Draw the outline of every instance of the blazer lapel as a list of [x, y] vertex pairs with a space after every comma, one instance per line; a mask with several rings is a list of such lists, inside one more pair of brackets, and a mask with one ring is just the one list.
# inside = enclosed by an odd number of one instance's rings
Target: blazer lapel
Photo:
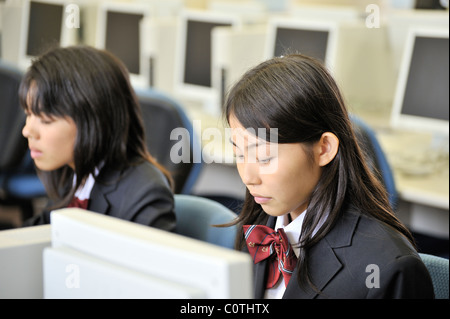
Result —
[[[311, 280], [319, 290], [322, 290], [325, 286], [334, 276], [337, 272], [341, 269], [342, 265], [335, 255], [333, 249], [329, 246], [327, 241], [322, 240], [314, 246], [311, 250], [308, 258], [309, 262], [308, 266], [310, 273], [310, 278]], [[300, 298], [311, 299], [317, 296], [317, 292], [310, 287], [303, 288], [299, 286], [298, 281], [298, 263], [282, 298]]]
[[90, 198], [89, 210], [92, 211], [103, 214], [106, 214], [110, 206], [109, 202], [106, 197], [106, 194], [102, 191], [102, 187], [95, 185], [92, 190]]
[[108, 198], [108, 194], [114, 191], [117, 187], [117, 182], [120, 177], [120, 172], [118, 171], [104, 169], [100, 174], [99, 178], [97, 179], [91, 192], [90, 199], [89, 210], [99, 213], [103, 214], [107, 214], [110, 207], [110, 202]]
[[[351, 245], [353, 235], [360, 217], [359, 213], [354, 213], [350, 210], [343, 214], [330, 232], [310, 250], [308, 258], [308, 266], [311, 280], [320, 291], [323, 291], [325, 287], [340, 270], [343, 266], [335, 254], [334, 249], [349, 246]], [[282, 298], [315, 298], [319, 294], [310, 287], [303, 289], [298, 285], [297, 266]], [[321, 295], [326, 299], [326, 291]]]

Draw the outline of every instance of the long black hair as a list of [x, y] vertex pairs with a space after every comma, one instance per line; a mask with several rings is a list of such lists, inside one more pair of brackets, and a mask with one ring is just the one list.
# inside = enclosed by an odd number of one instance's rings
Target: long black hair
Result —
[[[308, 276], [307, 261], [308, 250], [323, 238], [333, 227], [342, 214], [344, 207], [350, 203], [366, 214], [383, 222], [392, 227], [408, 238], [413, 244], [413, 239], [409, 231], [395, 216], [391, 208], [386, 191], [381, 183], [367, 165], [354, 133], [343, 98], [335, 81], [322, 63], [310, 57], [298, 54], [293, 54], [282, 57], [273, 58], [262, 63], [250, 70], [233, 86], [228, 94], [224, 107], [227, 120], [233, 115], [244, 128], [251, 128], [256, 132], [261, 128], [278, 128], [278, 143], [301, 143], [308, 152], [314, 143], [320, 140], [323, 133], [330, 132], [336, 135], [339, 140], [338, 152], [333, 160], [323, 168], [319, 181], [310, 197], [298, 244], [300, 248], [298, 275], [300, 285], [308, 284], [314, 287]], [[265, 224], [269, 217], [255, 201], [247, 189], [242, 211], [233, 223], [241, 226], [247, 224]], [[243, 233], [239, 231], [236, 243], [236, 249], [241, 249], [245, 244]], [[267, 130], [266, 137], [271, 136]]]
[[[55, 201], [55, 208], [67, 205], [78, 187], [84, 183], [85, 179], [101, 165], [114, 168], [119, 171], [146, 160], [158, 167], [171, 182], [171, 177], [167, 172], [150, 154], [146, 145], [140, 105], [130, 83], [128, 71], [122, 62], [109, 52], [86, 46], [75, 46], [64, 48], [54, 48], [35, 59], [22, 80], [19, 90], [19, 97], [22, 108], [38, 116], [42, 114], [52, 117], [71, 117], [76, 124], [77, 134], [74, 150], [74, 170], [67, 166], [48, 172], [38, 171], [50, 198]], [[77, 177], [73, 186], [74, 173]]]

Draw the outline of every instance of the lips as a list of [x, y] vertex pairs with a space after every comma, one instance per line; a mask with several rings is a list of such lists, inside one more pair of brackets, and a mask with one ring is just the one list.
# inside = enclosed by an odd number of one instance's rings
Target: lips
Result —
[[252, 196], [253, 196], [256, 203], [261, 204], [265, 204], [269, 202], [269, 201], [273, 198], [264, 196], [257, 194], [252, 194]]
[[42, 151], [39, 150], [35, 148], [30, 148], [30, 155], [32, 159], [35, 159], [41, 156], [42, 156]]

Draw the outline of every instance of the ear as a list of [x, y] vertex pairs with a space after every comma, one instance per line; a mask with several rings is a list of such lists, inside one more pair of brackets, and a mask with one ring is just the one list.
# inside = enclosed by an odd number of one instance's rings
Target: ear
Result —
[[318, 162], [319, 166], [325, 166], [332, 161], [335, 157], [338, 151], [339, 145], [339, 140], [336, 135], [330, 132], [326, 132], [322, 134], [322, 135], [319, 141], [316, 145], [317, 145], [318, 155], [319, 153]]

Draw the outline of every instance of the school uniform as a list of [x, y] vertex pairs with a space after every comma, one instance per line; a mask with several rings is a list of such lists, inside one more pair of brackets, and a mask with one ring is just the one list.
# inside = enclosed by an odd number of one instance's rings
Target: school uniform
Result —
[[[343, 215], [329, 233], [309, 251], [308, 259], [308, 266], [311, 280], [321, 292], [317, 293], [311, 287], [301, 288], [298, 283], [298, 263], [286, 288], [281, 275], [277, 286], [266, 290], [267, 269], [268, 259], [264, 260], [254, 265], [254, 280], [255, 298], [273, 297], [292, 298], [336, 298], [340, 299], [391, 298], [433, 298], [434, 294], [430, 275], [414, 248], [410, 244], [407, 239], [390, 228], [376, 220], [363, 215], [354, 208], [350, 208], [345, 210]], [[266, 225], [274, 230], [277, 218], [270, 216]], [[299, 241], [294, 239], [285, 228], [291, 244]], [[294, 222], [299, 218], [303, 219], [305, 214], [301, 214]], [[297, 223], [298, 235], [300, 229]]]
[[[172, 192], [165, 176], [152, 164], [146, 161], [138, 165], [129, 167], [122, 172], [109, 168], [102, 168], [94, 183], [92, 175], [85, 184], [86, 187], [80, 192], [86, 194], [86, 188], [89, 195], [87, 209], [91, 211], [165, 230], [174, 231], [175, 225], [174, 201]], [[28, 220], [23, 224], [26, 226], [46, 224], [50, 223], [50, 211], [44, 211], [43, 213]], [[92, 181], [92, 186], [89, 191], [89, 185]]]

